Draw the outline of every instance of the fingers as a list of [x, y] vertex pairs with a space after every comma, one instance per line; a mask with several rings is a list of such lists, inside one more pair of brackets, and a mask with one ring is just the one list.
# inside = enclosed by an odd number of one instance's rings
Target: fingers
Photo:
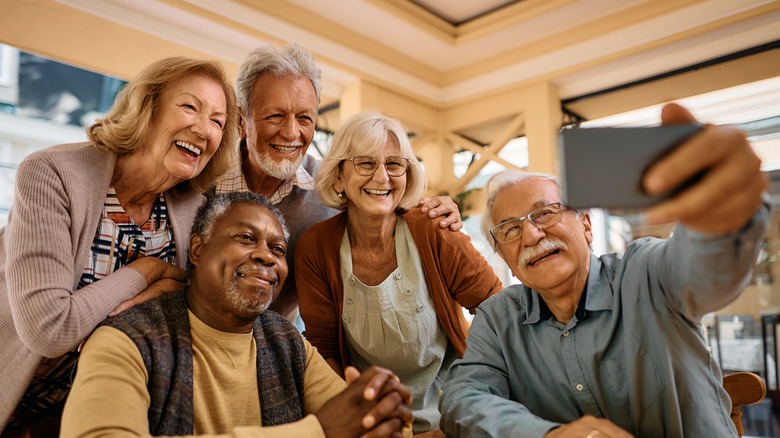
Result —
[[351, 385], [360, 378], [361, 374], [360, 373], [356, 368], [352, 366], [348, 366], [344, 371], [344, 374], [346, 382], [348, 386]]
[[398, 438], [403, 437], [403, 429], [405, 425], [399, 418], [391, 418], [384, 421], [371, 430], [362, 435], [361, 438], [389, 437]]
[[394, 418], [400, 418], [405, 423], [411, 423], [413, 420], [413, 415], [410, 409], [403, 404], [403, 400], [401, 396], [398, 392], [391, 392], [380, 399], [380, 400], [363, 418], [361, 424], [366, 429], [370, 429], [387, 419]]
[[134, 300], [133, 298], [122, 303], [118, 306], [111, 312], [107, 315], [110, 316], [114, 316], [132, 307], [136, 304], [137, 304]]
[[377, 396], [388, 381], [393, 381], [398, 379], [393, 372], [387, 369], [376, 366], [372, 366], [362, 374], [366, 381], [367, 380], [363, 394], [365, 400], [370, 401], [376, 398]]
[[577, 420], [552, 430], [544, 436], [548, 438], [565, 437], [598, 438], [632, 438], [633, 436], [607, 419], [584, 416]]
[[426, 197], [422, 197], [418, 202], [417, 207], [420, 207], [424, 205], [430, 201], [431, 199]]
[[704, 129], [675, 149], [648, 169], [643, 179], [644, 186], [648, 193], [654, 195], [665, 193], [679, 186], [701, 172], [716, 166], [728, 160], [732, 156], [743, 152], [741, 148], [754, 155], [742, 132], [733, 128], [722, 126], [707, 125]]
[[412, 421], [413, 417], [409, 408], [403, 405], [406, 399], [411, 400], [410, 392], [391, 371], [380, 367], [372, 366], [361, 374], [351, 366], [345, 369], [345, 374], [352, 382], [344, 391], [330, 399], [315, 414], [327, 437], [356, 436], [371, 429], [368, 436], [394, 436], [393, 430], [400, 431], [405, 423]]
[[693, 189], [682, 193], [673, 199], [657, 206], [647, 212], [647, 219], [649, 223], [660, 223], [677, 221], [696, 231], [716, 235], [723, 235], [737, 231], [746, 224], [759, 208], [761, 201], [761, 194], [766, 190], [768, 183], [765, 176], [762, 175], [747, 187], [743, 187], [740, 191], [730, 189], [723, 191], [720, 197], [712, 192], [705, 192]]
[[182, 282], [186, 281], [186, 270], [173, 265], [169, 264], [169, 268], [162, 277], [173, 279]]
[[160, 279], [165, 278], [169, 278], [181, 281], [186, 281], [186, 271], [170, 263], [164, 261], [155, 257], [145, 257], [137, 259], [126, 266], [136, 270], [146, 277], [147, 283], [151, 284]]
[[644, 180], [648, 192], [652, 194], [663, 193], [681, 184], [692, 176], [704, 172], [701, 179], [674, 197], [648, 210], [646, 218], [652, 224], [677, 221], [697, 231], [716, 234], [723, 234], [736, 231], [752, 217], [761, 202], [761, 194], [769, 186], [766, 177], [760, 170], [760, 161], [741, 131], [729, 127], [710, 125], [648, 170]]
[[393, 379], [387, 380], [384, 385], [381, 389], [377, 398], [380, 398], [392, 392], [396, 392], [401, 396], [404, 403], [409, 404], [412, 402], [412, 398], [410, 389], [407, 386], [400, 382], [399, 378], [393, 374]]
[[672, 103], [667, 104], [662, 108], [661, 119], [662, 124], [669, 125], [691, 123], [697, 122], [695, 118], [688, 109], [676, 103], [672, 102]]
[[172, 292], [180, 289], [185, 286], [185, 283], [183, 282], [168, 278], [164, 278], [153, 283], [143, 291], [134, 297], [122, 303], [113, 310], [108, 316], [114, 316], [136, 305], [153, 298], [161, 296], [166, 293]]
[[463, 225], [457, 204], [448, 196], [437, 196], [424, 203], [423, 204], [421, 199], [422, 206], [421, 211], [428, 214], [430, 218], [444, 217], [439, 223], [440, 228], [449, 228], [454, 231], [461, 229]]

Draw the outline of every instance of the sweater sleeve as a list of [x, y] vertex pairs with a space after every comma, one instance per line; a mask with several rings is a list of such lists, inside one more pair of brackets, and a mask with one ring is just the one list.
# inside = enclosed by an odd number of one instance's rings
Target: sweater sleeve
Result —
[[325, 359], [336, 359], [341, 363], [341, 353], [339, 343], [339, 325], [338, 320], [340, 316], [337, 304], [334, 300], [334, 294], [330, 286], [321, 246], [317, 237], [319, 232], [327, 232], [325, 228], [315, 226], [305, 233], [298, 241], [295, 253], [295, 274], [301, 315], [306, 327], [305, 336]]
[[305, 413], [310, 414], [316, 412], [330, 399], [343, 391], [347, 388], [346, 382], [336, 373], [319, 353], [316, 347], [312, 346], [306, 339], [304, 339], [307, 361], [304, 377], [305, 381], [304, 392]]
[[[148, 375], [140, 353], [128, 336], [113, 327], [100, 327], [89, 339], [82, 352], [76, 377], [64, 410], [60, 436], [64, 438], [108, 436], [113, 437], [150, 437], [147, 414], [150, 403], [150, 397], [147, 389]], [[337, 375], [308, 342], [304, 341], [306, 350], [305, 389], [305, 409], [307, 414], [301, 421], [272, 427], [252, 426], [235, 427], [228, 433], [212, 436], [259, 438], [295, 438], [324, 437], [324, 433], [316, 417], [312, 414], [331, 398], [346, 388], [346, 383]]]
[[[22, 162], [18, 170], [14, 206], [6, 233], [7, 255], [7, 284], [9, 300], [16, 328], [22, 341], [34, 352], [49, 357], [56, 357], [74, 348], [120, 303], [134, 296], [148, 286], [142, 274], [131, 268], [121, 268], [104, 279], [78, 290], [73, 291], [73, 282], [79, 268], [74, 259], [79, 244], [94, 237], [94, 230], [86, 230], [75, 218], [83, 214], [85, 200], [73, 198], [72, 188], [66, 187], [63, 170], [49, 160], [41, 157], [33, 157]], [[68, 165], [87, 165], [80, 161]]]

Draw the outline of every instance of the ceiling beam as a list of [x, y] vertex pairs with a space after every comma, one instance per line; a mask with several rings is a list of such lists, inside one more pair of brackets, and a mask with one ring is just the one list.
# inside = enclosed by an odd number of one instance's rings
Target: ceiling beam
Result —
[[743, 84], [780, 76], [780, 48], [749, 56], [646, 83], [641, 84], [569, 103], [565, 107], [569, 110], [589, 120], [629, 111]]

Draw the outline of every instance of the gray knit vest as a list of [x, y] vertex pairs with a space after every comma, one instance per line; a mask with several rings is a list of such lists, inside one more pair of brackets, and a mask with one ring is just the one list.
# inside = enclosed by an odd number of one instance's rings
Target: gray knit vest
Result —
[[[149, 376], [148, 388], [151, 400], [148, 416], [151, 435], [193, 435], [193, 380], [192, 341], [184, 289], [143, 303], [105, 321], [101, 324], [116, 328], [128, 335], [140, 351]], [[255, 322], [254, 331], [257, 347], [258, 388], [263, 426], [279, 425], [300, 420], [304, 415], [304, 372], [306, 357], [305, 349], [302, 339], [294, 326], [273, 311], [265, 311]]]

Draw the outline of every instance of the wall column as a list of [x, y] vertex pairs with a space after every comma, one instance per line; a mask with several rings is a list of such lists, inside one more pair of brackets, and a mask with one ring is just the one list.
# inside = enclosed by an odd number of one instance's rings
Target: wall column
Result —
[[352, 115], [366, 109], [375, 108], [379, 108], [379, 91], [378, 87], [363, 80], [358, 80], [344, 85], [340, 98], [339, 110], [340, 118], [339, 125]]
[[524, 90], [525, 132], [528, 141], [529, 159], [528, 171], [558, 175], [559, 167], [558, 133], [561, 127], [562, 115], [557, 86], [546, 81], [533, 84]]

